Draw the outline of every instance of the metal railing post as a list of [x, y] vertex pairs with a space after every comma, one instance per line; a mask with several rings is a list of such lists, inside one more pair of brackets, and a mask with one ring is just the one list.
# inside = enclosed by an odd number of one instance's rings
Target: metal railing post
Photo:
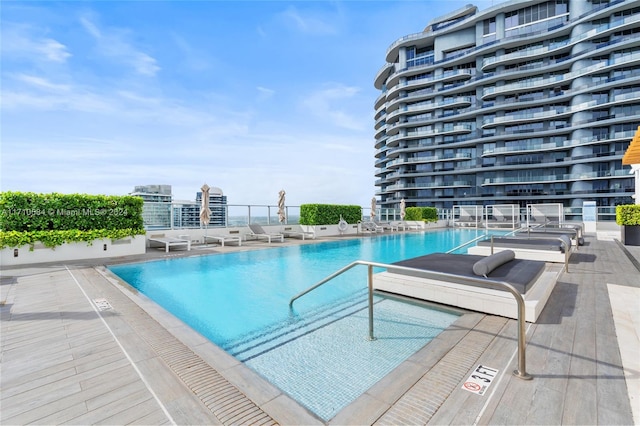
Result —
[[369, 330], [369, 334], [368, 339], [371, 341], [376, 340], [374, 336], [373, 310], [373, 266], [368, 264], [368, 312]]
[[448, 279], [455, 278], [459, 281], [461, 279], [472, 285], [488, 286], [494, 288], [498, 287], [511, 293], [516, 300], [517, 305], [518, 341], [518, 368], [513, 371], [513, 375], [524, 380], [531, 380], [533, 377], [526, 372], [526, 323], [525, 316], [526, 312], [524, 298], [511, 284], [503, 281], [494, 281], [486, 278], [462, 277], [446, 273], [388, 264], [359, 260], [357, 260], [340, 269], [319, 282], [291, 298], [289, 302], [290, 309], [293, 309], [293, 305], [294, 301], [354, 267], [360, 265], [367, 265], [369, 269], [368, 272], [369, 304], [369, 340], [375, 340], [373, 333], [373, 267], [385, 268], [392, 271], [409, 272], [418, 273], [426, 278], [433, 279]]

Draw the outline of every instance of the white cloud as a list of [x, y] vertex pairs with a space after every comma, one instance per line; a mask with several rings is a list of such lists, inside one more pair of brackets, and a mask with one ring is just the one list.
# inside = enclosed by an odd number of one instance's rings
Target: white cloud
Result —
[[139, 74], [152, 77], [156, 75], [161, 69], [153, 57], [137, 49], [133, 45], [128, 39], [130, 36], [130, 31], [114, 28], [101, 28], [91, 19], [87, 16], [80, 17], [80, 22], [87, 32], [97, 41], [99, 52], [105, 56], [116, 60], [131, 67]]
[[352, 130], [361, 131], [367, 129], [370, 123], [348, 113], [345, 108], [348, 104], [347, 102], [352, 99], [360, 92], [360, 88], [347, 86], [340, 84], [328, 84], [323, 88], [307, 95], [302, 101], [302, 105], [315, 116], [320, 118], [340, 127]]
[[318, 17], [318, 13], [314, 13], [313, 16], [309, 15], [305, 15], [294, 6], [289, 6], [281, 15], [287, 24], [292, 25], [296, 30], [306, 34], [317, 35], [333, 35], [338, 33], [337, 29], [328, 19], [324, 20]]
[[68, 58], [72, 56], [68, 50], [67, 46], [52, 38], [35, 35], [41, 31], [26, 25], [16, 25], [10, 22], [3, 22], [2, 41], [0, 44], [3, 56], [6, 55], [22, 58], [26, 58], [35, 62], [45, 62], [64, 63]]
[[48, 79], [41, 77], [31, 75], [23, 74], [19, 74], [14, 76], [15, 79], [25, 83], [35, 88], [49, 91], [58, 92], [66, 92], [70, 90], [70, 86], [65, 84], [58, 84], [50, 82]]

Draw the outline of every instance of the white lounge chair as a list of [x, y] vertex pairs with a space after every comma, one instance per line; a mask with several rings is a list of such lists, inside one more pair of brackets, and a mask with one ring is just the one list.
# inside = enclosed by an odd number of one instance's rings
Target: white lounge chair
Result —
[[384, 228], [371, 221], [365, 221], [360, 223], [362, 232], [366, 232], [377, 233], [382, 233], [384, 232]]
[[305, 237], [310, 237], [315, 240], [315, 233], [310, 231], [304, 231], [299, 225], [295, 226], [286, 225], [281, 232], [285, 237], [298, 237], [305, 241]]
[[186, 239], [177, 238], [171, 237], [165, 237], [163, 233], [159, 235], [150, 235], [148, 239], [151, 242], [155, 242], [164, 245], [165, 249], [165, 252], [169, 252], [170, 247], [179, 246], [186, 246], [189, 252], [191, 248], [191, 241]]
[[218, 243], [224, 248], [225, 242], [236, 242], [240, 247], [241, 245], [242, 239], [240, 236], [222, 235], [206, 235], [205, 238], [205, 244], [209, 238], [210, 239]]
[[270, 244], [273, 239], [278, 239], [282, 242], [284, 242], [284, 234], [280, 233], [269, 233], [264, 230], [260, 225], [256, 224], [249, 224], [248, 226], [250, 230], [249, 236], [259, 239], [267, 239]]

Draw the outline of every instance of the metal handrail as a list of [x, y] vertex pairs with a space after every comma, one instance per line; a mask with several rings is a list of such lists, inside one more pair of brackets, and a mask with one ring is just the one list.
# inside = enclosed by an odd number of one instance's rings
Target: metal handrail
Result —
[[517, 377], [528, 381], [533, 377], [526, 372], [526, 356], [525, 303], [521, 294], [510, 284], [504, 281], [496, 281], [486, 278], [463, 276], [396, 265], [361, 260], [357, 260], [338, 270], [307, 289], [292, 297], [288, 305], [292, 310], [294, 301], [356, 266], [363, 265], [368, 266], [368, 300], [369, 322], [369, 340], [375, 340], [373, 329], [373, 267], [383, 268], [390, 272], [409, 272], [420, 277], [453, 282], [508, 291], [513, 295], [517, 302], [518, 316], [518, 369], [512, 372]]

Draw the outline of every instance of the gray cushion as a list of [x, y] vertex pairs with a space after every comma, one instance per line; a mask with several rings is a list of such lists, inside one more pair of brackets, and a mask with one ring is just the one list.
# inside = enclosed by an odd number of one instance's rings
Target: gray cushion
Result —
[[486, 257], [476, 262], [473, 266], [473, 272], [477, 275], [482, 276], [486, 276], [492, 271], [498, 267], [514, 259], [515, 255], [514, 251], [510, 250], [504, 250], [491, 255]]

